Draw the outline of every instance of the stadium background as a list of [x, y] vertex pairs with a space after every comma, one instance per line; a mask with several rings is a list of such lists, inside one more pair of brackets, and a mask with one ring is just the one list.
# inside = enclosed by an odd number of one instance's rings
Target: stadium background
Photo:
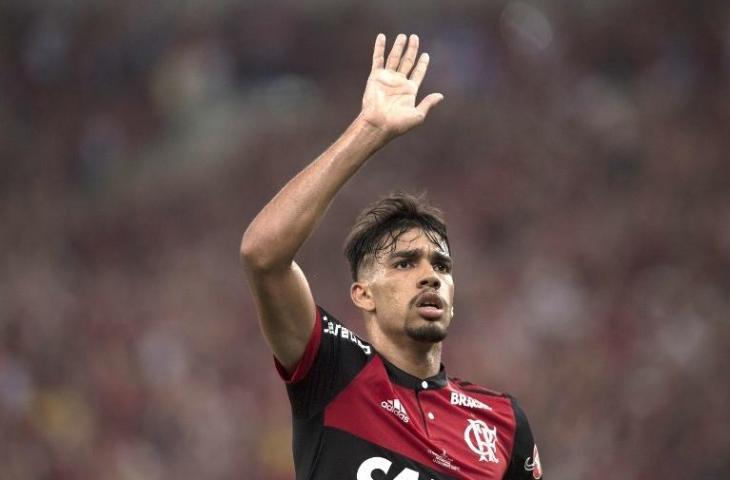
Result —
[[353, 216], [369, 201], [390, 190], [424, 191], [447, 212], [456, 264], [456, 317], [444, 358], [451, 373], [516, 395], [528, 411], [549, 479], [720, 479], [730, 471], [730, 167], [730, 2], [658, 0], [392, 2], [78, 1], [8, 1], [0, 4], [0, 479], [291, 479], [289, 406], [259, 331], [237, 258], [240, 234], [256, 212], [287, 179], [331, 143], [357, 113], [376, 33], [418, 32], [433, 61], [421, 92], [442, 91], [447, 97], [421, 128], [387, 146], [343, 191], [300, 257], [319, 302], [358, 329], [359, 316], [349, 304], [347, 267], [338, 250]]

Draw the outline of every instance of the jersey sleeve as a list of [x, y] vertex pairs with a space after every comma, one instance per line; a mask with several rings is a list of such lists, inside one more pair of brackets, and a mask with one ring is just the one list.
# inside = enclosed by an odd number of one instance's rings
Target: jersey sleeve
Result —
[[291, 373], [287, 372], [275, 358], [275, 364], [280, 375], [285, 382], [292, 409], [292, 413], [295, 418], [309, 418], [323, 411], [326, 406], [339, 392], [345, 388], [374, 355], [374, 349], [322, 308], [317, 306], [315, 325], [302, 357]]
[[538, 480], [543, 478], [543, 474], [537, 446], [534, 440], [526, 415], [514, 397], [510, 396], [515, 417], [516, 427], [514, 443], [509, 467], [503, 478], [506, 480]]

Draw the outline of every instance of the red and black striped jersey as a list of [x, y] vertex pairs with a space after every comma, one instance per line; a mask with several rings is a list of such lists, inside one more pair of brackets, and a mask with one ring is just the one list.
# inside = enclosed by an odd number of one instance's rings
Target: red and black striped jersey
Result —
[[315, 326], [302, 359], [289, 376], [277, 362], [278, 370], [286, 382], [293, 417], [293, 453], [297, 480], [433, 480], [456, 479], [484, 480], [501, 479], [520, 480], [539, 479], [542, 475], [539, 457], [526, 416], [513, 397], [447, 376], [443, 366], [437, 375], [422, 380], [399, 369], [384, 358], [368, 343], [358, 337], [327, 312], [318, 307]]

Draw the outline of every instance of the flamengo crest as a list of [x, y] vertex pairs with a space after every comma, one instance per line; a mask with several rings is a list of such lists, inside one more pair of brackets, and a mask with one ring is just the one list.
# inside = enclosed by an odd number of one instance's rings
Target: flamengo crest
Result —
[[496, 427], [489, 428], [486, 423], [480, 420], [476, 420], [468, 419], [468, 425], [464, 433], [464, 439], [471, 450], [480, 456], [479, 461], [484, 461], [488, 462], [499, 463], [499, 460], [496, 455], [496, 442], [497, 436]]

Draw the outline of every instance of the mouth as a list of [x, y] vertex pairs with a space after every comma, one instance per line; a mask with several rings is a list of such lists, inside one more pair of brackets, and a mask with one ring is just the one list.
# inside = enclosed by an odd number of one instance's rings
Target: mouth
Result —
[[441, 318], [444, 312], [444, 300], [437, 294], [433, 292], [424, 292], [416, 297], [415, 306], [417, 311], [420, 316], [428, 320], [437, 320]]

